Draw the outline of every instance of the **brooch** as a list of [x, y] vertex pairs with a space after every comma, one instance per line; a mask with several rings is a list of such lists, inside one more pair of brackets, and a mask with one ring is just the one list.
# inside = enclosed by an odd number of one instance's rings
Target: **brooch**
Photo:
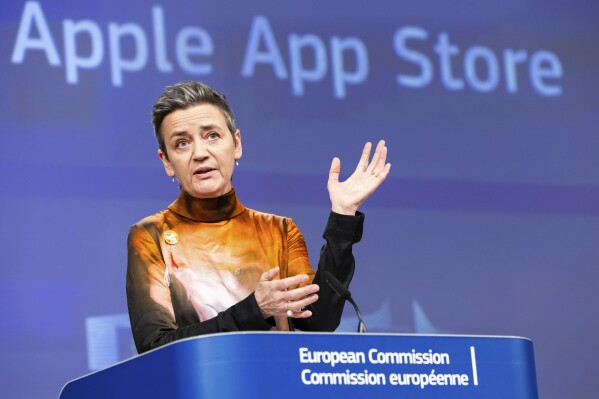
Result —
[[163, 237], [165, 242], [170, 245], [174, 245], [178, 243], [179, 239], [178, 234], [173, 230], [168, 230], [163, 233]]

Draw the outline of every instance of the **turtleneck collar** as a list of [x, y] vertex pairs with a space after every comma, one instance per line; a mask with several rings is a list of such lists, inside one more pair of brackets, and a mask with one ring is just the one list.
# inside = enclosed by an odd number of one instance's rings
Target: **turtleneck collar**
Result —
[[215, 198], [211, 198], [201, 199], [193, 197], [182, 190], [178, 197], [168, 208], [173, 212], [188, 219], [199, 222], [218, 222], [236, 217], [244, 211], [245, 207], [240, 203], [235, 194], [235, 190], [233, 189], [228, 193]]

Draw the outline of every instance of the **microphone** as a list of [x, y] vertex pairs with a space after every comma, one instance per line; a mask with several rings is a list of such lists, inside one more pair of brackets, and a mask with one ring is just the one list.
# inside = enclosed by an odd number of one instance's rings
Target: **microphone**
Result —
[[367, 331], [359, 309], [356, 303], [351, 296], [350, 291], [331, 273], [325, 270], [324, 275], [325, 281], [332, 289], [336, 293], [345, 300], [350, 302], [354, 308], [357, 315], [359, 321], [357, 333], [366, 333]]

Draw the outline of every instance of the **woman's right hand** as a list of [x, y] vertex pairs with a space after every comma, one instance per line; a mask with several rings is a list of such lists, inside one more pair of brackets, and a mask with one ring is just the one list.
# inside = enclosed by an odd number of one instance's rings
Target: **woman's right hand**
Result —
[[[306, 318], [312, 316], [312, 312], [308, 310], [304, 310], [305, 307], [317, 301], [318, 297], [319, 286], [315, 284], [311, 284], [304, 286], [298, 286], [308, 281], [310, 276], [303, 274], [298, 275], [279, 280], [275, 280], [279, 273], [279, 266], [263, 273], [257, 288], [254, 294], [258, 305], [264, 317], [267, 318], [273, 316], [284, 316], [296, 318]], [[298, 287], [292, 289], [289, 287]]]

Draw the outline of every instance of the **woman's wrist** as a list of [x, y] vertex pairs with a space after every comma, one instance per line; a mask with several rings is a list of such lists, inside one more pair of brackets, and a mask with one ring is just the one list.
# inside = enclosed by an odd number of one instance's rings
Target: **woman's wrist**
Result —
[[344, 215], [354, 216], [356, 213], [358, 208], [356, 207], [345, 207], [338, 205], [332, 204], [332, 209], [331, 207], [332, 212], [339, 214]]

